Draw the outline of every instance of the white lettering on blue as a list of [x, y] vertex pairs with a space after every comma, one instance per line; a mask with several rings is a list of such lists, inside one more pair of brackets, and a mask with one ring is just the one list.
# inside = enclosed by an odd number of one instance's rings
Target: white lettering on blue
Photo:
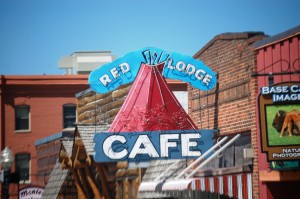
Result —
[[147, 135], [140, 135], [136, 141], [133, 147], [131, 152], [130, 153], [129, 158], [135, 158], [137, 154], [146, 154], [150, 156], [148, 157], [159, 157], [159, 156], [155, 148]]
[[110, 72], [110, 74], [106, 74], [102, 75], [99, 79], [103, 86], [107, 87], [109, 83], [110, 83], [115, 79], [116, 79], [121, 76], [120, 71], [122, 74], [123, 75], [130, 71], [130, 67], [128, 63], [122, 63], [117, 67], [111, 68], [109, 72]]
[[171, 59], [170, 58], [167, 64], [167, 68], [172, 70], [176, 70], [179, 72], [183, 72], [190, 76], [194, 75], [198, 80], [203, 82], [204, 84], [209, 85], [211, 81], [212, 77], [211, 75], [210, 75], [202, 69], [200, 69], [196, 70], [195, 66], [191, 64], [187, 64], [183, 61], [178, 61], [173, 67], [173, 60]]
[[116, 142], [120, 142], [121, 144], [125, 144], [126, 142], [126, 140], [124, 136], [120, 135], [113, 135], [111, 136], [110, 136], [104, 141], [103, 146], [103, 151], [106, 156], [112, 159], [121, 159], [127, 156], [128, 152], [126, 148], [124, 146], [124, 149], [118, 152], [115, 151], [112, 147], [113, 143]]

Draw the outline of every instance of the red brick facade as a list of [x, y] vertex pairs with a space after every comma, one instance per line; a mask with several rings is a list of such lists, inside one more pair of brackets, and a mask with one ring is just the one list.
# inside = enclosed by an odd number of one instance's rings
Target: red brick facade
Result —
[[[75, 94], [88, 88], [87, 81], [87, 75], [74, 75], [66, 76], [1, 76], [0, 83], [0, 89], [1, 93], [0, 97], [1, 129], [0, 127], [1, 151], [7, 146], [13, 151], [14, 155], [21, 153], [26, 153], [30, 154], [30, 182], [22, 183], [21, 182], [20, 187], [32, 185], [45, 186], [44, 182], [37, 174], [37, 158], [35, 145], [37, 140], [38, 140], [63, 131], [63, 105], [68, 104], [76, 104]], [[15, 131], [15, 107], [19, 105], [26, 105], [30, 107], [30, 131]], [[10, 189], [12, 196], [15, 196], [17, 192], [17, 186], [10, 185]], [[12, 167], [12, 173], [15, 169], [14, 165]]]
[[248, 32], [243, 33], [226, 33], [217, 36], [198, 52], [193, 57], [201, 60], [214, 71], [218, 73], [218, 84], [213, 91], [203, 92], [188, 86], [189, 96], [189, 113], [193, 120], [200, 129], [219, 129], [220, 135], [224, 135], [240, 133], [251, 133], [251, 143], [254, 150], [253, 171], [252, 181], [253, 187], [253, 198], [259, 198], [258, 191], [258, 172], [257, 157], [256, 120], [255, 109], [256, 111], [257, 80], [251, 77], [252, 70], [256, 68], [255, 55], [253, 49], [253, 43], [263, 38], [264, 34], [260, 32]]

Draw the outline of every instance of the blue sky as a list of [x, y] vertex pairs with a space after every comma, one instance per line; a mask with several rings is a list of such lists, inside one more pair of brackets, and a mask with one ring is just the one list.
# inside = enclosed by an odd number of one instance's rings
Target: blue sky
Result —
[[271, 36], [300, 25], [300, 0], [150, 0], [66, 0], [0, 0], [0, 74], [8, 75], [55, 74], [64, 74], [64, 70], [58, 68], [58, 62], [61, 57], [70, 55], [77, 51], [87, 51], [110, 50], [113, 55], [119, 56], [146, 47], [156, 47], [168, 51], [192, 56], [215, 36], [222, 33], [229, 32], [262, 31]]

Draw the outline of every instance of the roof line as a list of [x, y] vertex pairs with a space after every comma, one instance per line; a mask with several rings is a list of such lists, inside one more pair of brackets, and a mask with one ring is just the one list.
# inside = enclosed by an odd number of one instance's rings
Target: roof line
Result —
[[201, 49], [193, 56], [193, 58], [197, 58], [198, 57], [215, 42], [218, 40], [225, 40], [242, 39], [247, 39], [256, 36], [261, 36], [265, 35], [264, 32], [258, 31], [259, 32], [254, 31], [250, 31], [248, 32], [244, 32], [228, 33], [224, 33], [217, 35], [211, 40]]
[[36, 146], [42, 145], [43, 144], [48, 143], [55, 140], [65, 138], [73, 138], [74, 134], [74, 131], [70, 132], [63, 131], [63, 132], [58, 133], [51, 135], [47, 137], [41, 138], [43, 139], [36, 140], [35, 145]]
[[252, 45], [254, 45], [254, 49], [256, 49], [256, 50], [279, 42], [295, 36], [300, 34], [300, 25], [293, 28], [283, 32], [259, 41], [256, 42]]

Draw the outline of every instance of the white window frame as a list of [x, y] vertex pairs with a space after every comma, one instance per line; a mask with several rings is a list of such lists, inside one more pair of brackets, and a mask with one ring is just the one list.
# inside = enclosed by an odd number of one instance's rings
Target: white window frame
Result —
[[17, 156], [20, 155], [29, 155], [28, 169], [28, 173], [29, 177], [28, 175], [28, 180], [22, 180], [20, 179], [19, 183], [22, 184], [30, 184], [31, 182], [31, 154], [29, 153], [23, 152], [25, 153], [17, 153], [15, 156], [15, 171], [17, 171]]
[[[22, 132], [31, 132], [31, 115], [30, 106], [28, 105], [19, 105], [15, 106], [15, 119], [14, 117], [15, 122], [15, 132], [19, 133]], [[24, 107], [28, 108], [28, 129], [18, 129], [16, 128], [17, 126], [17, 109], [20, 108], [21, 108]]]
[[62, 112], [62, 121], [63, 119], [62, 123], [63, 123], [62, 125], [64, 126], [62, 126], [64, 130], [73, 130], [75, 129], [75, 125], [71, 127], [65, 127], [65, 118], [66, 118], [64, 114], [65, 114], [64, 109], [65, 111], [65, 107], [75, 107], [75, 113], [74, 118], [75, 116], [74, 124], [76, 121], [76, 105], [71, 103], [67, 103], [69, 104], [64, 104], [62, 108], [63, 109]]

